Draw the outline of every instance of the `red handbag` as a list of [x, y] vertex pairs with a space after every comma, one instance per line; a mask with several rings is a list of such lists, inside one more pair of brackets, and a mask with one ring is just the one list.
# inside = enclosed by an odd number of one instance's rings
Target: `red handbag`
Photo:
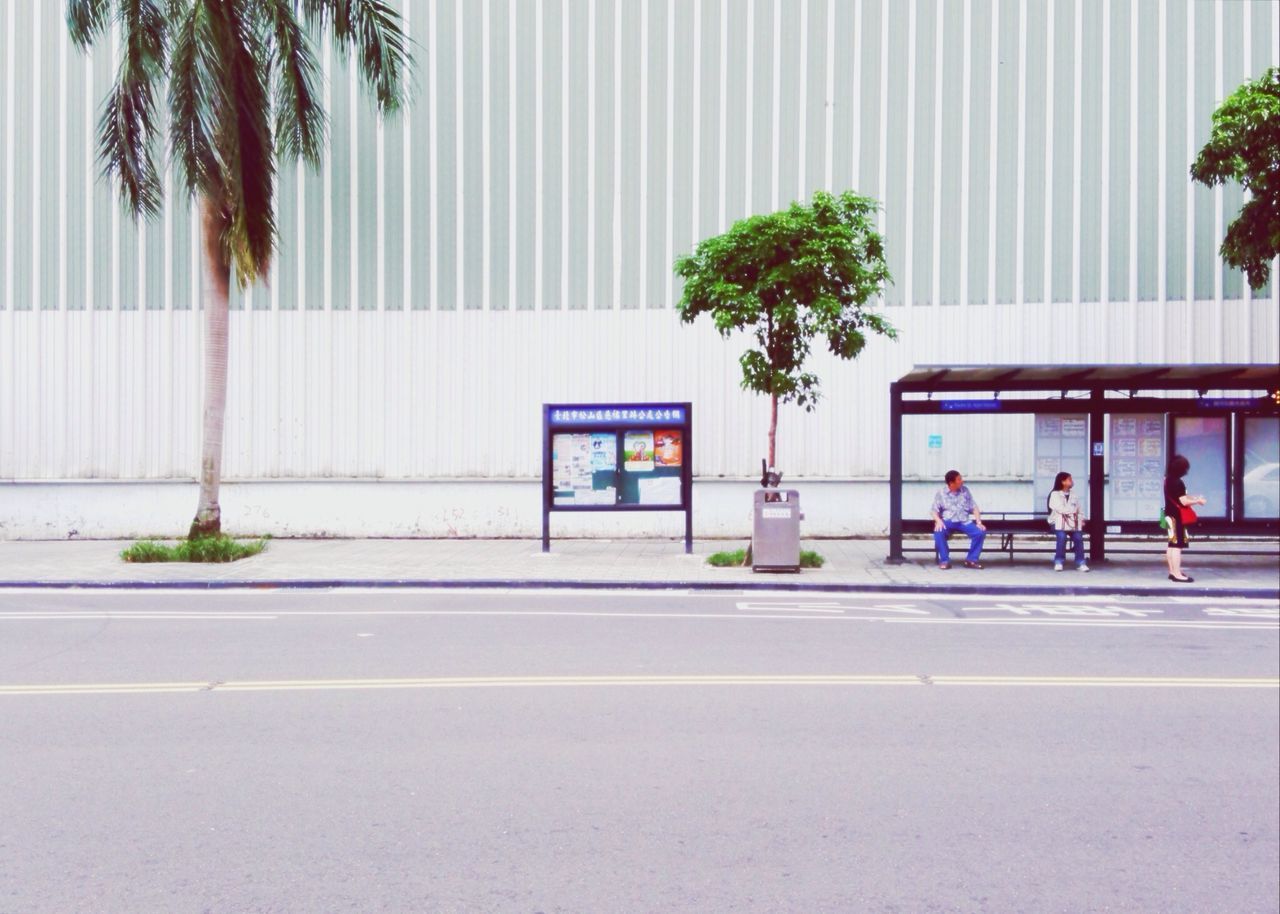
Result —
[[1179, 505], [1180, 518], [1184, 526], [1192, 524], [1198, 519], [1198, 516], [1192, 507], [1185, 505]]

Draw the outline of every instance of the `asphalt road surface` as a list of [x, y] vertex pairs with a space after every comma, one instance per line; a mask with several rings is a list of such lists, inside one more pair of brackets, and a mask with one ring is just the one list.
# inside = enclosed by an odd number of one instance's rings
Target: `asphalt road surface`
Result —
[[0, 592], [0, 912], [670, 912], [1275, 912], [1280, 905], [1280, 654], [1276, 602], [878, 597], [874, 595], [346, 590], [338, 592]]

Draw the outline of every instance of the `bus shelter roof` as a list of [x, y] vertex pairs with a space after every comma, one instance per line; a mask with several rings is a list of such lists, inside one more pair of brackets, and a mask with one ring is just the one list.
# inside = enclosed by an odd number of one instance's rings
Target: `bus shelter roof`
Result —
[[1198, 390], [1235, 391], [1274, 390], [1280, 387], [1280, 364], [1181, 364], [1031, 365], [994, 364], [990, 365], [934, 365], [916, 366], [895, 383], [901, 392], [1093, 390]]

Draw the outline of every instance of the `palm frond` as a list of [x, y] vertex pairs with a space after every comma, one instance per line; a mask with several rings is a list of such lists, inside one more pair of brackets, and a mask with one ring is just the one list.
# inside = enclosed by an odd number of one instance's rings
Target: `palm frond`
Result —
[[402, 102], [402, 77], [411, 60], [398, 12], [383, 0], [354, 0], [355, 16], [353, 24], [355, 28], [356, 48], [365, 80], [373, 87], [380, 112], [397, 111]]
[[228, 227], [224, 245], [242, 288], [267, 272], [276, 235], [273, 194], [275, 166], [271, 128], [269, 123], [268, 54], [254, 25], [253, 11], [247, 0], [224, 0], [217, 8], [220, 18], [221, 55], [224, 62], [222, 95], [228, 107], [217, 113], [219, 129], [217, 146], [225, 169], [225, 187], [228, 193]]
[[161, 205], [161, 186], [154, 159], [154, 145], [158, 132], [155, 105], [155, 82], [163, 77], [166, 34], [166, 19], [154, 0], [123, 0], [120, 9], [124, 49], [117, 80], [108, 97], [99, 124], [98, 158], [105, 176], [118, 181], [126, 205], [134, 215], [158, 213]]
[[223, 200], [223, 166], [216, 144], [219, 113], [228, 106], [223, 98], [223, 65], [218, 50], [221, 45], [217, 32], [218, 19], [206, 0], [193, 0], [190, 6], [179, 13], [174, 25], [169, 92], [170, 122], [170, 145], [188, 193]]
[[86, 50], [105, 29], [111, 16], [112, 0], [68, 0], [66, 18], [71, 39], [79, 50]]
[[322, 30], [331, 24], [334, 38], [341, 51], [350, 48], [355, 52], [363, 78], [373, 90], [380, 112], [398, 111], [404, 101], [404, 77], [412, 63], [408, 39], [404, 34], [399, 13], [386, 0], [303, 0], [302, 9], [308, 22]]
[[319, 167], [325, 143], [327, 118], [317, 92], [319, 69], [310, 43], [304, 30], [294, 14], [292, 0], [267, 0], [270, 29], [274, 42], [273, 64], [279, 68], [275, 94], [276, 125], [275, 132], [277, 146], [284, 158], [292, 160], [302, 157], [313, 167]]

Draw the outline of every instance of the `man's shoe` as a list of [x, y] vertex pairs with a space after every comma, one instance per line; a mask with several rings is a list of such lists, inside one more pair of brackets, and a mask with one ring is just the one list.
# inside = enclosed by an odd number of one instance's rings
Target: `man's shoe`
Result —
[[1053, 571], [1057, 572], [1061, 572], [1065, 569], [1062, 563], [1055, 563]]
[[937, 565], [940, 570], [948, 570], [951, 568], [951, 564], [948, 562], [942, 562]]
[[971, 569], [982, 569], [984, 566], [979, 562], [975, 562], [966, 560], [964, 563], [964, 567]]
[[1090, 567], [1085, 563], [1081, 563], [1076, 569], [1080, 572], [1086, 572], [1086, 573], [1090, 571]]

